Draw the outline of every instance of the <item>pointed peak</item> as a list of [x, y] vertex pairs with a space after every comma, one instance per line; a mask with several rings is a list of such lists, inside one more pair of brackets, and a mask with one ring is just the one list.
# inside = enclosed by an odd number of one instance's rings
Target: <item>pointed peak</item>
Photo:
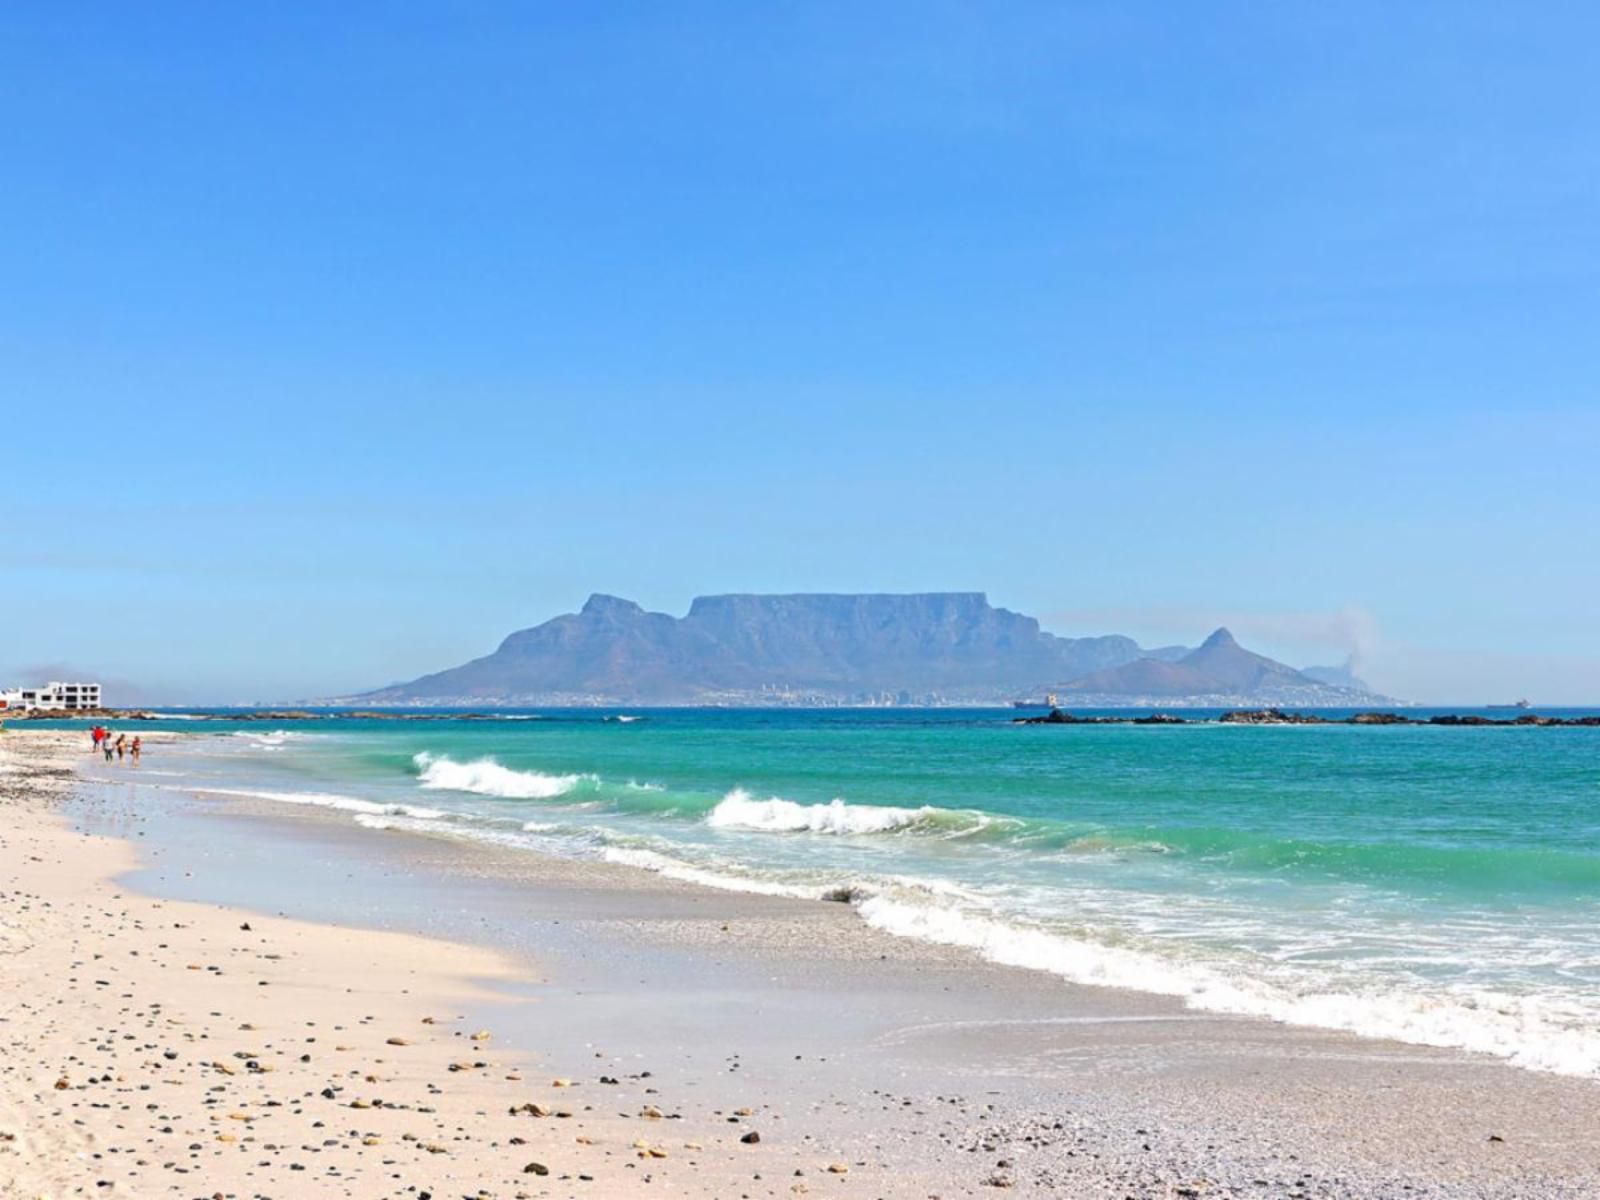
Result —
[[581, 610], [584, 615], [632, 615], [644, 611], [636, 602], [604, 593], [594, 593], [588, 599]]
[[1236, 647], [1238, 644], [1229, 630], [1225, 627], [1219, 627], [1202, 644], [1201, 649]]

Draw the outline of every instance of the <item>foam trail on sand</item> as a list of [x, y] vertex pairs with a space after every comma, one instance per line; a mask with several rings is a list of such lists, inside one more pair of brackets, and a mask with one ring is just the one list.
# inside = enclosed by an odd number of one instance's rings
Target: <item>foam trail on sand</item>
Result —
[[666, 855], [642, 848], [608, 846], [601, 849], [600, 858], [604, 861], [654, 872], [669, 878], [723, 890], [802, 899], [818, 899], [820, 889], [783, 883], [778, 881], [743, 875], [726, 874], [697, 867]]
[[981, 897], [936, 881], [902, 877], [829, 885], [762, 877], [728, 864], [701, 866], [643, 847], [603, 847], [602, 860], [643, 869], [688, 883], [755, 894], [849, 902], [869, 925], [895, 936], [967, 949], [996, 964], [1047, 972], [1076, 983], [1129, 989], [1179, 998], [1191, 1009], [1221, 1014], [1262, 1017], [1288, 1024], [1343, 1030], [1358, 1035], [1493, 1055], [1527, 1069], [1582, 1076], [1600, 1075], [1600, 1036], [1586, 1017], [1557, 1001], [1478, 990], [1446, 993], [1350, 982], [1311, 972], [1277, 972], [1267, 963], [1254, 970], [1242, 963], [1103, 942], [1011, 918], [984, 907]]
[[1483, 993], [1444, 996], [1377, 987], [1341, 991], [1318, 983], [1253, 977], [1218, 963], [1178, 959], [934, 905], [907, 903], [881, 894], [865, 896], [856, 907], [868, 924], [899, 936], [971, 949], [992, 962], [1054, 973], [1077, 983], [1126, 988], [1182, 998], [1189, 1007], [1219, 1013], [1265, 1017], [1291, 1024], [1337, 1029], [1369, 1037], [1391, 1038], [1416, 1044], [1464, 1049], [1504, 1058], [1521, 1067], [1566, 1074], [1592, 1075], [1600, 1071], [1600, 1036], [1592, 1029], [1568, 1024], [1555, 1006], [1541, 1005], [1539, 998]]
[[448, 814], [436, 809], [402, 804], [385, 804], [333, 793], [301, 792], [284, 792], [219, 788], [206, 786], [194, 786], [178, 789], [210, 795], [219, 795], [261, 799], [282, 803], [334, 809], [368, 815], [395, 815], [427, 820], [441, 819]]
[[460, 763], [447, 757], [422, 752], [414, 755], [413, 762], [419, 771], [419, 786], [426, 789], [451, 790], [502, 798], [523, 799], [548, 799], [563, 795], [584, 781], [594, 781], [594, 775], [552, 775], [534, 771], [519, 771], [507, 768], [489, 757]]

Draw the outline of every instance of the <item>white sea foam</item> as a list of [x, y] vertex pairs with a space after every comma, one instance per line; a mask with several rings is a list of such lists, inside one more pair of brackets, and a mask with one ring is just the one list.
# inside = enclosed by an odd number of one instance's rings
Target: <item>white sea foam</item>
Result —
[[286, 792], [194, 786], [177, 790], [193, 791], [208, 795], [218, 795], [267, 800], [280, 803], [327, 808], [372, 816], [402, 816], [425, 820], [438, 820], [448, 815], [439, 809], [403, 804], [385, 804], [341, 794], [312, 792]]
[[230, 736], [245, 740], [254, 749], [273, 751], [280, 749], [292, 740], [304, 737], [304, 733], [279, 729], [268, 731], [244, 730], [234, 731]]
[[637, 847], [607, 846], [601, 849], [600, 856], [603, 861], [639, 868], [682, 881], [725, 890], [806, 899], [820, 899], [823, 889], [812, 886], [798, 885], [747, 875], [721, 872], [698, 867], [661, 853]]
[[419, 786], [426, 789], [451, 790], [503, 798], [528, 799], [549, 799], [565, 794], [582, 782], [594, 780], [594, 776], [576, 774], [554, 775], [533, 771], [517, 771], [501, 765], [492, 758], [483, 758], [464, 763], [423, 752], [414, 756], [413, 762], [419, 770]]
[[872, 926], [900, 936], [971, 949], [992, 962], [1054, 973], [1078, 983], [1127, 988], [1179, 997], [1191, 1008], [1214, 1012], [1265, 1017], [1285, 1023], [1335, 1029], [1359, 1035], [1493, 1054], [1526, 1068], [1576, 1075], [1600, 1074], [1600, 1035], [1594, 1028], [1594, 1015], [1543, 997], [1488, 993], [1458, 994], [1411, 991], [1390, 984], [1338, 989], [1321, 980], [1279, 980], [1250, 975], [1247, 966], [1189, 960], [1095, 941], [937, 905], [909, 903], [880, 893], [862, 898], [857, 910]]
[[967, 949], [994, 963], [1051, 973], [1077, 983], [1130, 989], [1176, 997], [1193, 1010], [1254, 1017], [1430, 1046], [1495, 1055], [1523, 1068], [1582, 1076], [1600, 1075], [1600, 1032], [1592, 1005], [1550, 996], [1448, 990], [1283, 970], [1273, 963], [1206, 957], [1185, 947], [1151, 948], [1112, 944], [985, 911], [978, 894], [923, 879], [906, 877], [833, 885], [764, 876], [729, 864], [699, 865], [656, 850], [634, 846], [604, 846], [602, 859], [717, 889], [790, 897], [849, 901], [867, 923], [892, 935]]
[[937, 810], [926, 807], [916, 809], [884, 806], [853, 805], [837, 798], [826, 804], [805, 805], [780, 798], [757, 800], [743, 789], [734, 789], [706, 816], [706, 823], [716, 828], [773, 832], [810, 832], [837, 835], [882, 833], [904, 828], [929, 819]]
[[633, 723], [645, 719], [636, 715], [611, 715], [603, 718], [604, 721], [622, 723]]

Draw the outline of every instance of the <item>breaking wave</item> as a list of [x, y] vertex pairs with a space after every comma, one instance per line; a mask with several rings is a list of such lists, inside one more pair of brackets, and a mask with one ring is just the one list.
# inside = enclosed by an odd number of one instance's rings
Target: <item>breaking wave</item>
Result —
[[583, 782], [594, 782], [595, 776], [579, 774], [554, 775], [533, 771], [520, 771], [508, 768], [488, 757], [460, 763], [447, 757], [420, 752], [411, 760], [418, 771], [419, 786], [425, 789], [450, 790], [510, 799], [550, 799], [566, 794]]
[[979, 831], [992, 822], [982, 813], [922, 806], [917, 808], [852, 804], [837, 798], [827, 803], [804, 804], [776, 797], [759, 800], [740, 787], [728, 792], [706, 817], [706, 823], [714, 828], [763, 832], [806, 832], [833, 835], [879, 834], [918, 828], [950, 836]]
[[812, 832], [838, 835], [880, 833], [915, 825], [931, 816], [935, 810], [926, 807], [917, 809], [846, 804], [841, 798], [825, 804], [803, 804], [779, 798], [758, 800], [742, 789], [734, 789], [707, 815], [706, 822], [716, 828], [749, 830], [767, 832]]

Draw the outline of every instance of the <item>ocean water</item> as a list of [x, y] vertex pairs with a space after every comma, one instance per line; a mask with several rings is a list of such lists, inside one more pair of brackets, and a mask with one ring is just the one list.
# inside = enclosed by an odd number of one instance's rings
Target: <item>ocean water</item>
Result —
[[324, 721], [285, 726], [173, 723], [208, 734], [146, 755], [141, 786], [332, 807], [375, 833], [398, 828], [627, 864], [715, 887], [847, 901], [872, 926], [1075, 980], [1178, 996], [1192, 1007], [1484, 1052], [1532, 1069], [1600, 1076], [1600, 729], [1175, 726], [1018, 727], [1002, 711], [570, 711], [520, 712], [493, 721]]

